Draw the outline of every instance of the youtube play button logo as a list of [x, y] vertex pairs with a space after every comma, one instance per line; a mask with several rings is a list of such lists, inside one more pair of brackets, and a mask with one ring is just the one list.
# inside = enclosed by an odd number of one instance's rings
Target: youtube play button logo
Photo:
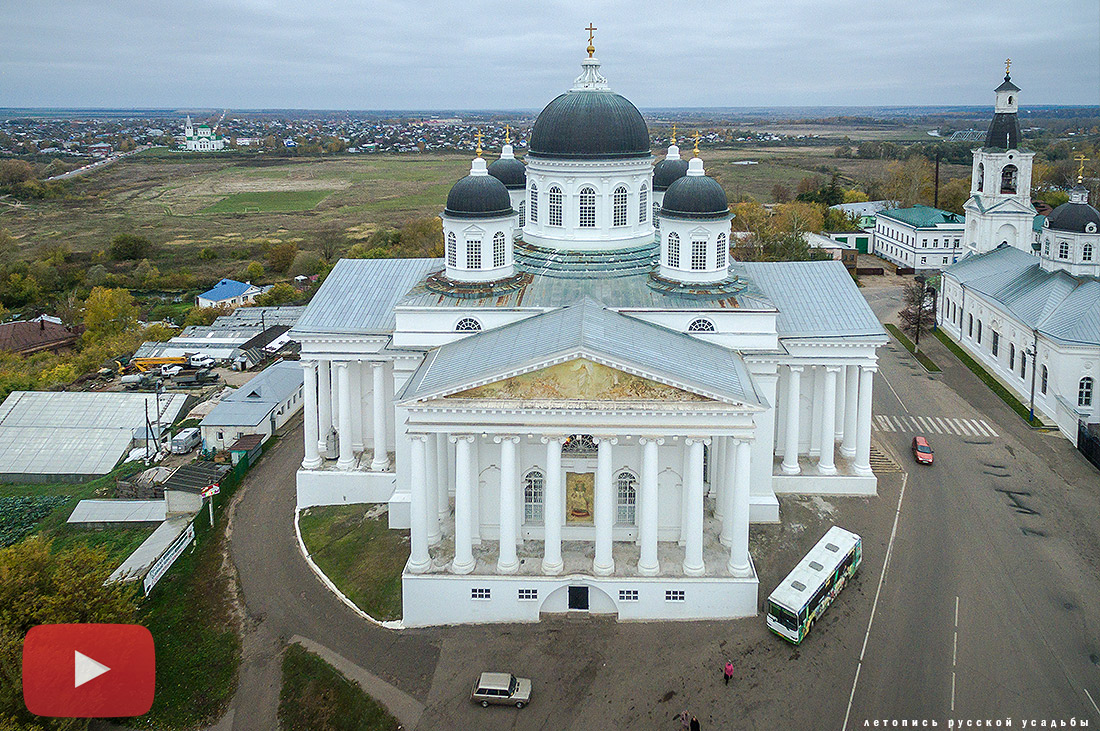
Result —
[[23, 694], [26, 707], [31, 713], [42, 716], [83, 718], [100, 717], [125, 717], [143, 715], [152, 707], [155, 685], [155, 655], [153, 638], [147, 628], [137, 625], [99, 624], [38, 625], [28, 632], [23, 646]]

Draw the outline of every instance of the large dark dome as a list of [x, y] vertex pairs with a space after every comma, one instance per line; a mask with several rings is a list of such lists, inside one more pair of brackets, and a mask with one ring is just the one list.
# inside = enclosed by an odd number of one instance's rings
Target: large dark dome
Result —
[[493, 218], [507, 216], [513, 214], [508, 191], [504, 184], [495, 177], [483, 172], [479, 175], [471, 174], [456, 182], [449, 193], [445, 210], [445, 215], [462, 218]]
[[524, 189], [526, 185], [526, 172], [524, 163], [514, 158], [499, 158], [488, 165], [488, 173], [503, 183], [508, 189]]
[[654, 168], [653, 177], [653, 187], [655, 191], [660, 191], [667, 190], [670, 185], [678, 179], [686, 175], [688, 168], [688, 160], [665, 158], [657, 163]]
[[706, 175], [686, 175], [674, 181], [666, 191], [661, 208], [661, 215], [682, 218], [705, 219], [720, 219], [730, 216], [730, 211], [725, 191], [717, 181], [707, 176]]
[[607, 90], [573, 90], [559, 96], [548, 104], [538, 117], [531, 132], [529, 154], [535, 157], [578, 159], [634, 158], [650, 156], [651, 152], [648, 129], [640, 113], [632, 103], [620, 95]]
[[[1078, 233], [1095, 233], [1100, 230], [1100, 211], [1086, 203], [1072, 202], [1067, 202], [1055, 208], [1046, 221], [1050, 229]], [[1088, 223], [1094, 224], [1088, 231]]]

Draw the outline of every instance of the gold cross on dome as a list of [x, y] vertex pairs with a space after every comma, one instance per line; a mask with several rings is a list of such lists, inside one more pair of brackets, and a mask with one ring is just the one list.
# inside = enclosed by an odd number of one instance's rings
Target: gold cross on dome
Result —
[[1083, 152], [1079, 152], [1074, 156], [1074, 160], [1079, 163], [1078, 172], [1078, 184], [1082, 183], [1083, 179], [1083, 174], [1084, 166], [1085, 162], [1091, 160], [1085, 156]]
[[510, 144], [510, 125], [506, 123], [506, 131], [505, 144]]
[[481, 145], [482, 138], [482, 134], [480, 129], [478, 129], [477, 134], [477, 142], [476, 153], [479, 158], [482, 156], [482, 143]]
[[676, 137], [677, 125], [674, 123], [672, 127], [671, 143], [672, 145], [676, 145]]
[[594, 32], [598, 29], [590, 22], [589, 26], [585, 28], [589, 33], [589, 44], [587, 48], [588, 56], [589, 58], [593, 57], [595, 49], [593, 44]]
[[1011, 60], [1010, 58], [1007, 58], [1005, 62], [1006, 73], [1006, 77], [1008, 75], [1010, 70]]
[[700, 135], [698, 130], [696, 130], [694, 136], [694, 144], [693, 153], [695, 157], [698, 157], [699, 151], [699, 141]]

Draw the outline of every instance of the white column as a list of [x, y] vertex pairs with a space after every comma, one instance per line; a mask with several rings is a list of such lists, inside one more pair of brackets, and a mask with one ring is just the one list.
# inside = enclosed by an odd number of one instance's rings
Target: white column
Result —
[[685, 438], [681, 451], [682, 455], [681, 506], [681, 520], [679, 540], [679, 545], [686, 545], [690, 528], [690, 521], [688, 517], [690, 510], [690, 497], [689, 480], [691, 457], [691, 451], [687, 440]]
[[515, 573], [519, 566], [516, 548], [516, 522], [517, 484], [516, 477], [516, 448], [519, 438], [514, 436], [493, 437], [500, 445], [500, 485], [499, 508], [499, 551], [497, 566], [497, 573], [508, 574]]
[[834, 437], [834, 444], [839, 443], [843, 437], [843, 428], [845, 421], [846, 397], [846, 367], [841, 365], [836, 377], [836, 413], [834, 423], [835, 430]]
[[846, 368], [845, 391], [845, 413], [841, 454], [849, 460], [854, 457], [856, 450], [856, 440], [858, 416], [859, 372], [858, 366], [848, 364]]
[[684, 519], [686, 528], [685, 555], [683, 563], [683, 570], [686, 576], [702, 576], [705, 572], [705, 565], [703, 561], [702, 536], [703, 532], [703, 457], [704, 439], [690, 438], [686, 440], [689, 452], [687, 484], [689, 499], [688, 497], [687, 513]]
[[347, 361], [338, 361], [336, 364], [339, 401], [339, 427], [338, 431], [339, 457], [336, 468], [343, 470], [349, 470], [355, 463], [352, 441], [350, 391], [350, 380], [349, 369]]
[[782, 473], [791, 475], [799, 474], [800, 470], [798, 459], [800, 408], [800, 378], [804, 366], [792, 365], [789, 368], [789, 381], [787, 389], [787, 401], [786, 406], [784, 458], [782, 464]]
[[318, 376], [318, 422], [319, 426], [318, 437], [318, 448], [321, 455], [327, 455], [327, 440], [331, 430], [331, 421], [332, 417], [331, 402], [330, 367], [330, 361], [320, 358], [317, 362]]
[[425, 511], [428, 529], [427, 538], [430, 545], [434, 545], [440, 541], [442, 537], [438, 507], [439, 502], [438, 493], [445, 489], [439, 477], [439, 466], [437, 460], [437, 434], [430, 434], [426, 436], [425, 453], [425, 468], [427, 484], [426, 507]]
[[449, 486], [449, 472], [447, 468], [447, 459], [448, 455], [446, 435], [437, 433], [435, 441], [436, 457], [437, 481], [438, 488], [437, 495], [437, 502], [438, 515], [441, 522], [446, 520], [450, 513]]
[[[407, 568], [412, 573], [423, 573], [431, 567], [431, 560], [428, 548], [428, 497], [426, 466], [426, 435], [415, 434], [409, 436], [411, 444], [410, 475], [411, 481], [410, 526], [410, 556]], [[349, 414], [345, 419], [350, 420]], [[346, 374], [346, 367], [342, 370]]]
[[353, 452], [362, 453], [364, 448], [362, 397], [362, 362], [358, 360], [349, 361], [351, 421], [351, 436]]
[[855, 474], [863, 476], [872, 476], [873, 472], [869, 464], [871, 431], [871, 421], [873, 378], [877, 368], [873, 366], [862, 366], [860, 372], [858, 402], [858, 416], [855, 460], [853, 467]]
[[456, 444], [455, 469], [455, 536], [454, 559], [452, 563], [452, 572], [458, 574], [468, 574], [476, 567], [472, 552], [471, 517], [471, 488], [470, 484], [471, 470], [470, 448], [473, 440], [472, 436], [463, 435], [450, 438]]
[[546, 469], [544, 485], [544, 555], [542, 563], [543, 574], [554, 575], [561, 573], [564, 567], [561, 552], [561, 544], [562, 522], [564, 514], [564, 495], [561, 468], [561, 450], [564, 439], [560, 437], [543, 437], [546, 446]]
[[471, 522], [470, 526], [472, 541], [475, 545], [480, 545], [481, 541], [480, 530], [480, 521], [481, 517], [480, 506], [480, 445], [481, 441], [479, 435], [473, 435], [470, 450], [470, 480], [471, 490], [470, 494], [471, 506]]
[[386, 430], [385, 366], [384, 362], [371, 362], [373, 380], [372, 387], [374, 454], [370, 466], [370, 471], [384, 471], [388, 466], [388, 460]]
[[735, 535], [734, 523], [738, 517], [735, 508], [738, 469], [737, 456], [740, 440], [731, 438], [729, 446], [726, 452], [726, 461], [723, 467], [729, 475], [730, 481], [729, 489], [723, 497], [724, 509], [724, 516], [720, 536], [721, 545], [731, 546]]
[[303, 469], [315, 469], [321, 466], [322, 462], [318, 448], [318, 421], [317, 372], [317, 362], [310, 360], [305, 360], [301, 362], [304, 372], [304, 401], [303, 405], [304, 427], [304, 447], [305, 453], [302, 465]]
[[825, 370], [823, 366], [812, 366], [813, 377], [812, 382], [810, 436], [809, 456], [820, 456], [823, 393], [824, 389], [824, 378]]
[[715, 517], [721, 518], [724, 512], [724, 500], [723, 495], [727, 488], [725, 468], [726, 437], [720, 436], [712, 439], [709, 462], [711, 483], [711, 493], [715, 498]]
[[733, 521], [733, 532], [730, 545], [731, 551], [727, 568], [730, 573], [736, 576], [751, 576], [752, 570], [748, 549], [749, 533], [751, 446], [749, 440], [738, 440], [736, 450], [736, 469], [735, 473], [732, 505]]
[[833, 475], [837, 473], [834, 460], [836, 406], [836, 378], [839, 368], [835, 366], [826, 366], [824, 370], [824, 384], [821, 402], [821, 421], [818, 472], [823, 475]]
[[613, 530], [615, 507], [615, 494], [612, 473], [612, 447], [618, 440], [601, 436], [598, 440], [597, 464], [595, 480], [595, 514], [594, 518], [596, 535], [595, 554], [592, 571], [598, 576], [607, 576], [614, 573], [615, 567], [612, 551]]
[[640, 442], [643, 448], [643, 457], [641, 471], [641, 519], [639, 523], [639, 539], [640, 555], [637, 569], [641, 576], [657, 576], [660, 572], [657, 547], [657, 535], [659, 510], [658, 499], [658, 447], [663, 443], [663, 439], [641, 438]]

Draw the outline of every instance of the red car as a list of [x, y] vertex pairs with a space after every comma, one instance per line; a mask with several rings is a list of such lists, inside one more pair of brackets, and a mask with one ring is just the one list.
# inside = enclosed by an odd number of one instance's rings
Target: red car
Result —
[[932, 465], [934, 458], [933, 452], [926, 438], [922, 436], [914, 436], [912, 443], [912, 451], [915, 459], [918, 463], [923, 464]]

